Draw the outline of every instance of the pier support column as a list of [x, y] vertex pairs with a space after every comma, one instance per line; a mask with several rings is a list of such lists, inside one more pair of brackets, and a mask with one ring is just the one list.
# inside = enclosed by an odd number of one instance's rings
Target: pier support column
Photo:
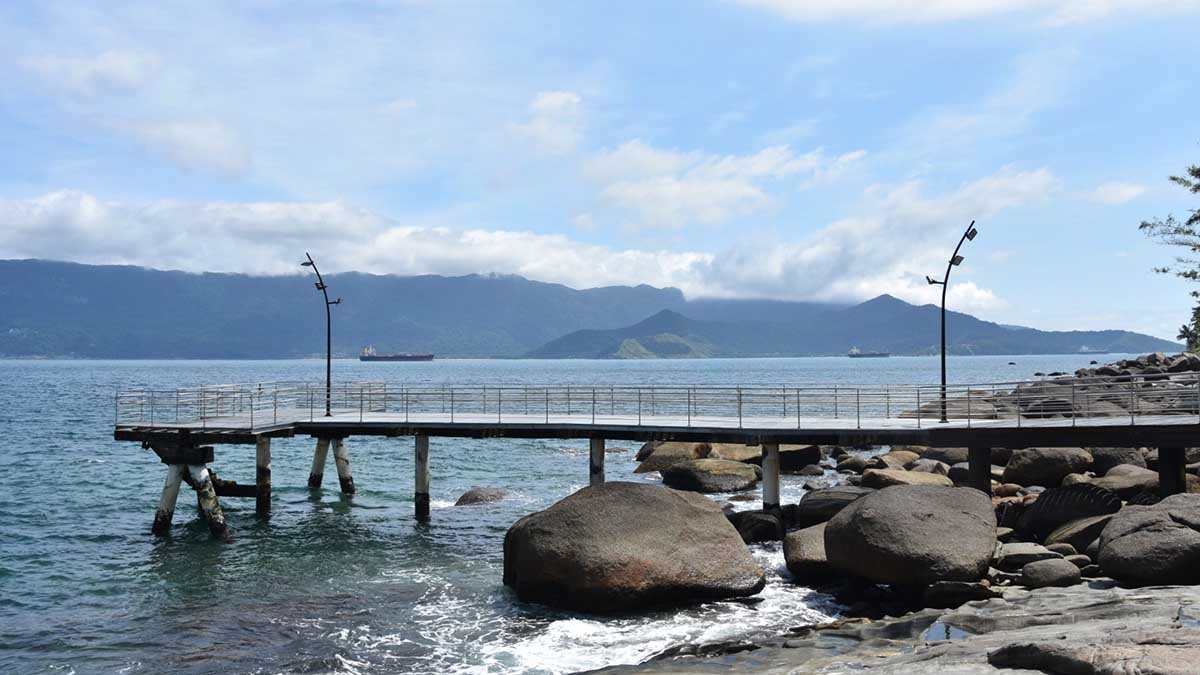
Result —
[[762, 449], [762, 466], [763, 476], [762, 483], [763, 511], [778, 511], [780, 507], [780, 460], [778, 444], [763, 444]]
[[224, 541], [230, 541], [230, 537], [223, 512], [219, 504], [213, 483], [206, 465], [189, 465], [187, 469], [190, 476], [190, 482], [197, 493], [200, 510], [205, 519], [208, 523], [210, 531], [214, 536]]
[[340, 487], [342, 494], [351, 495], [355, 494], [355, 486], [351, 472], [348, 454], [344, 439], [336, 439], [334, 442], [334, 452], [335, 464], [339, 479]]
[[606, 446], [605, 439], [601, 438], [593, 438], [589, 440], [589, 486], [602, 485], [605, 481], [605, 456]]
[[430, 503], [429, 438], [425, 435], [416, 435], [415, 440], [415, 517], [419, 522], [428, 522], [430, 514]]
[[177, 501], [184, 469], [182, 465], [172, 464], [167, 466], [167, 476], [155, 514], [152, 529], [153, 535], [164, 535], [169, 531]]
[[1172, 447], [1174, 448], [1159, 448], [1158, 470], [1160, 493], [1163, 497], [1186, 492], [1186, 460], [1184, 448]]
[[968, 448], [968, 485], [983, 492], [988, 495], [992, 495], [991, 486], [991, 448], [983, 447]]
[[271, 439], [266, 436], [259, 436], [256, 440], [256, 470], [255, 483], [256, 513], [261, 517], [268, 517], [271, 509]]
[[330, 440], [326, 438], [318, 438], [316, 442], [316, 447], [314, 452], [313, 461], [307, 486], [311, 489], [319, 489], [322, 484], [324, 471], [327, 460], [328, 451]]

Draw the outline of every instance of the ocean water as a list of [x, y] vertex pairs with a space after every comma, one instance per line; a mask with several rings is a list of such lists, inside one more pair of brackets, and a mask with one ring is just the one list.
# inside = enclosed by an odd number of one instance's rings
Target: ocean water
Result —
[[[351, 438], [348, 442], [358, 495], [342, 497], [331, 465], [322, 491], [305, 488], [313, 444], [308, 437], [273, 442], [273, 514], [265, 523], [254, 516], [253, 500], [225, 498], [222, 502], [236, 540], [228, 545], [212, 541], [185, 486], [170, 537], [154, 538], [148, 531], [165, 472], [152, 452], [111, 439], [114, 388], [121, 386], [171, 387], [215, 383], [322, 379], [325, 362], [314, 361], [0, 361], [0, 662], [0, 673], [559, 673], [639, 661], [675, 643], [751, 638], [834, 617], [839, 609], [829, 599], [788, 580], [779, 544], [753, 547], [770, 580], [758, 603], [714, 602], [694, 607], [616, 616], [592, 616], [559, 612], [517, 600], [501, 583], [503, 535], [512, 522], [585, 486], [588, 468], [586, 441], [431, 439], [432, 521], [425, 526], [412, 520], [412, 440]], [[938, 359], [925, 357], [855, 360], [839, 358], [616, 362], [592, 361], [447, 360], [428, 363], [334, 362], [334, 378], [384, 380], [395, 383], [618, 384], [912, 384], [938, 381]], [[986, 382], [1030, 378], [1036, 371], [1071, 371], [1098, 357], [1075, 356], [951, 357], [951, 382]], [[222, 477], [253, 482], [253, 448], [218, 445], [214, 466]], [[607, 462], [608, 480], [656, 481], [656, 476], [633, 475], [635, 443], [615, 443]], [[510, 495], [499, 503], [473, 507], [452, 507], [460, 493], [476, 485], [504, 488]], [[783, 501], [794, 502], [805, 492], [802, 478], [784, 477]]]

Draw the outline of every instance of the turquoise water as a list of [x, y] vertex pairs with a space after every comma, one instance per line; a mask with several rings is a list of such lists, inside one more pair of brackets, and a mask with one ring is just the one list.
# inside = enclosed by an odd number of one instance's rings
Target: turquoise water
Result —
[[[282, 439], [273, 444], [274, 511], [268, 523], [255, 518], [252, 500], [222, 500], [236, 540], [227, 546], [213, 541], [183, 492], [171, 536], [156, 540], [148, 531], [165, 471], [152, 452], [111, 439], [114, 388], [121, 386], [169, 387], [227, 382], [322, 379], [323, 361], [0, 361], [0, 592], [0, 673], [556, 673], [638, 661], [676, 642], [752, 638], [831, 617], [838, 610], [826, 599], [787, 580], [778, 544], [753, 548], [771, 578], [760, 603], [711, 603], [695, 608], [615, 617], [574, 616], [519, 602], [501, 585], [502, 538], [511, 522], [582, 487], [587, 481], [587, 442], [431, 439], [433, 522], [423, 526], [412, 521], [412, 439], [349, 439], [357, 496], [342, 497], [330, 466], [324, 491], [306, 489], [312, 439]], [[619, 362], [613, 361], [438, 361], [431, 363], [334, 362], [334, 378], [384, 380], [397, 383], [622, 384], [904, 384], [937, 382], [937, 358], [907, 357], [873, 360], [837, 358]], [[958, 357], [949, 361], [952, 382], [982, 382], [1031, 377], [1036, 371], [1075, 370], [1094, 356]], [[224, 478], [253, 482], [253, 450], [248, 447], [218, 447], [214, 466]], [[501, 487], [511, 493], [503, 502], [470, 508], [451, 506], [459, 494], [474, 485]], [[608, 455], [609, 480], [656, 480], [632, 474], [634, 444], [613, 443], [629, 451]], [[793, 502], [805, 491], [801, 478], [785, 477], [783, 500]]]

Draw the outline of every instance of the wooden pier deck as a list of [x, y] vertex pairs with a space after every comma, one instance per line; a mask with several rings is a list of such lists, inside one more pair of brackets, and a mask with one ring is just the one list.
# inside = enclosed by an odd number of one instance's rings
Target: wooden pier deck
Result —
[[[328, 391], [321, 385], [297, 383], [258, 383], [160, 391], [138, 390], [117, 392], [114, 405], [114, 438], [153, 448], [169, 469], [154, 531], [167, 529], [181, 479], [200, 491], [202, 506], [209, 491], [214, 534], [226, 536], [217, 496], [255, 496], [264, 517], [270, 509], [270, 439], [307, 435], [317, 440], [309, 486], [320, 487], [329, 446], [333, 446], [342, 490], [353, 493], [347, 439], [356, 436], [414, 437], [417, 465], [415, 480], [417, 518], [428, 518], [428, 439], [434, 437], [590, 439], [590, 482], [604, 481], [604, 445], [607, 440], [729, 442], [763, 446], [764, 508], [779, 507], [778, 445], [787, 444], [859, 446], [896, 444], [970, 448], [972, 486], [989, 491], [990, 448], [1085, 446], [1160, 448], [1164, 490], [1183, 489], [1183, 449], [1200, 438], [1200, 373], [1084, 380], [1073, 378], [947, 387], [944, 420], [939, 386], [525, 386], [403, 386], [374, 382], [342, 384]], [[215, 445], [255, 444], [259, 465], [254, 486], [207, 482]]]

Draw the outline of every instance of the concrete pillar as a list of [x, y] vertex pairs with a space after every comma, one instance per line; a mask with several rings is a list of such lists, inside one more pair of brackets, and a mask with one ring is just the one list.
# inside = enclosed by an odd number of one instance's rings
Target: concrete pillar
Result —
[[415, 440], [415, 516], [418, 521], [424, 522], [429, 520], [430, 510], [429, 438], [425, 435], [416, 435]]
[[271, 507], [271, 438], [266, 436], [259, 436], [256, 440], [256, 475], [255, 480], [256, 512], [259, 516], [268, 517]]
[[1165, 497], [1186, 492], [1186, 464], [1185, 449], [1180, 447], [1159, 448], [1158, 469], [1160, 494]]
[[205, 465], [188, 465], [188, 471], [191, 479], [191, 483], [197, 494], [200, 510], [208, 525], [213, 536], [225, 541], [230, 541], [230, 537], [223, 512], [219, 504], [209, 472]]
[[169, 531], [177, 501], [184, 469], [183, 465], [171, 464], [167, 466], [167, 477], [161, 495], [159, 504], [156, 510], [152, 527], [152, 533], [156, 535], [164, 535]]
[[778, 444], [763, 444], [762, 449], [762, 465], [763, 477], [762, 481], [763, 511], [775, 511], [780, 509], [780, 460]]
[[330, 440], [325, 438], [318, 438], [316, 442], [316, 447], [314, 453], [312, 466], [307, 486], [311, 489], [319, 489], [322, 484], [324, 471], [327, 460], [328, 451]]
[[605, 439], [601, 438], [593, 438], [589, 440], [589, 486], [602, 485], [605, 481]]
[[968, 485], [991, 496], [991, 449], [984, 447], [973, 447], [968, 449]]
[[334, 452], [335, 464], [339, 479], [340, 487], [342, 494], [351, 495], [355, 494], [355, 487], [351, 472], [348, 454], [344, 439], [336, 439], [334, 442]]

